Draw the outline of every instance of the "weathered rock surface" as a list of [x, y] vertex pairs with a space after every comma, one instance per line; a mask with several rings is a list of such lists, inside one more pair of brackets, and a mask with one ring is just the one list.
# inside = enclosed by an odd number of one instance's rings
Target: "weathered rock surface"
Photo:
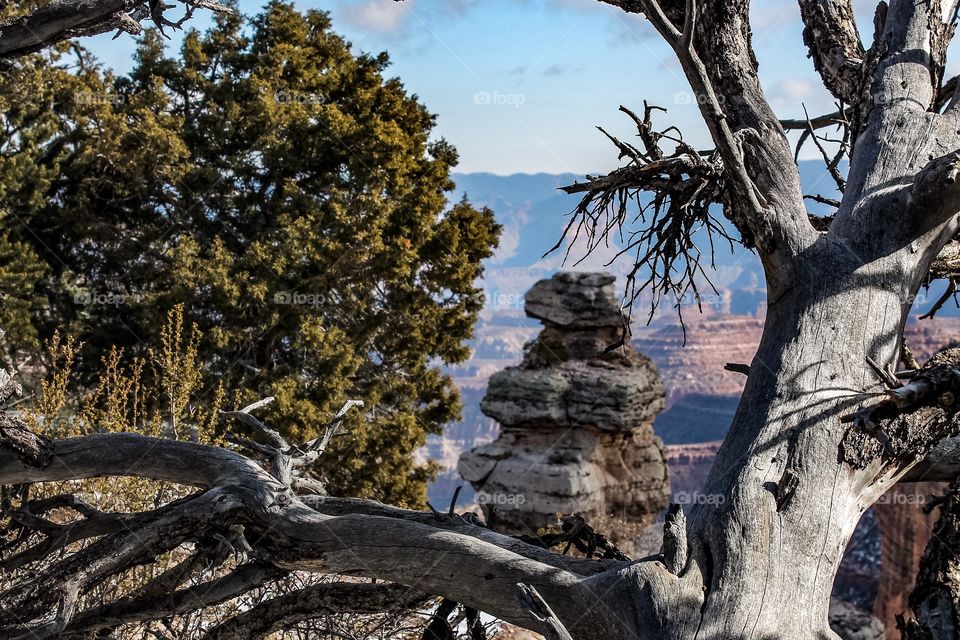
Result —
[[608, 295], [615, 280], [614, 276], [608, 273], [591, 273], [559, 272], [552, 278], [539, 281], [526, 293], [524, 309], [527, 315], [540, 320], [547, 324], [569, 329], [577, 329], [620, 328], [623, 323], [619, 304], [615, 296]]
[[884, 640], [884, 626], [879, 620], [870, 614], [842, 600], [835, 598], [831, 600], [829, 612], [829, 620], [832, 630], [838, 634], [842, 640]]
[[461, 455], [458, 472], [477, 489], [477, 499], [489, 518], [493, 509], [499, 530], [529, 533], [552, 522], [557, 514], [581, 513], [588, 518], [611, 516], [650, 524], [665, 506], [669, 492], [665, 451], [651, 424], [664, 405], [664, 389], [653, 363], [628, 345], [608, 352], [607, 348], [618, 341], [624, 324], [614, 288], [614, 277], [603, 273], [561, 273], [535, 284], [525, 297], [525, 312], [545, 325], [539, 336], [525, 346], [523, 362], [492, 375], [480, 410], [501, 424], [500, 438]]

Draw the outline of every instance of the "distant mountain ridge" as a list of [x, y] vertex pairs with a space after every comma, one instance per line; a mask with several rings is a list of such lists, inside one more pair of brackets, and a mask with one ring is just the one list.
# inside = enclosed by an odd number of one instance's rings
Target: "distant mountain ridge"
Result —
[[[561, 187], [585, 180], [585, 176], [572, 173], [519, 173], [503, 176], [491, 173], [455, 173], [452, 178], [456, 184], [452, 199], [457, 200], [464, 194], [475, 204], [490, 207], [508, 234], [517, 231], [522, 233], [524, 242], [508, 245], [506, 249], [492, 259], [492, 264], [502, 267], [530, 267], [539, 262], [544, 253], [556, 244], [571, 212], [580, 200], [580, 195], [569, 195], [560, 191]], [[815, 193], [829, 197], [837, 196], [836, 188], [821, 161], [806, 160], [799, 163], [801, 180], [807, 193]], [[829, 213], [831, 207], [810, 201], [807, 209], [819, 215]], [[718, 267], [729, 263], [729, 252], [718, 252]]]
[[[456, 188], [450, 195], [450, 201], [457, 201], [465, 194], [474, 204], [490, 207], [503, 227], [500, 248], [488, 262], [484, 283], [490, 307], [518, 306], [524, 292], [536, 281], [561, 269], [613, 271], [622, 285], [631, 265], [627, 255], [610, 263], [620, 249], [617, 245], [602, 248], [578, 264], [586, 252], [582, 243], [572, 248], [569, 261], [564, 262], [567, 245], [544, 257], [545, 253], [556, 245], [580, 197], [563, 193], [560, 187], [584, 180], [585, 176], [571, 173], [553, 174], [544, 173], [501, 175], [489, 173], [454, 173]], [[737, 245], [733, 251], [721, 242], [714, 253], [715, 269], [707, 269], [710, 279], [720, 293], [715, 295], [706, 283], [700, 282], [702, 301], [722, 314], [755, 315], [765, 299], [765, 285], [761, 266], [757, 255]], [[821, 161], [809, 160], [798, 163], [804, 193], [836, 198], [839, 192]], [[807, 208], [812, 214], [825, 215], [832, 212], [832, 207], [807, 199]], [[922, 295], [918, 306], [932, 303], [943, 289], [936, 287]], [[645, 319], [646, 305], [642, 299], [635, 307], [638, 317]], [[960, 316], [954, 305], [947, 305], [942, 312], [946, 316]], [[737, 235], [718, 210], [717, 214], [733, 237]], [[696, 300], [681, 300], [682, 306], [692, 306]], [[664, 309], [669, 316], [675, 315], [675, 311]]]

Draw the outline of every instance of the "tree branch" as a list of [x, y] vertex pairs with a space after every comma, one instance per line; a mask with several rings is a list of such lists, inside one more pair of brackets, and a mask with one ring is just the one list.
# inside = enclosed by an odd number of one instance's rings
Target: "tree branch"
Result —
[[[941, 3], [918, 3], [907, 0], [891, 0], [890, 5], [880, 4], [876, 18], [874, 42], [867, 56], [863, 97], [854, 122], [855, 138], [843, 200], [830, 233], [849, 247], [854, 256], [882, 255], [921, 240], [930, 250], [916, 253], [905, 268], [924, 276], [943, 243], [948, 240], [949, 212], [956, 198], [952, 165], [956, 162], [953, 152], [960, 147], [960, 123], [955, 113], [936, 113], [946, 43], [952, 34], [952, 26], [945, 24]], [[909, 198], [909, 222], [901, 216]], [[936, 192], [938, 188], [945, 190], [942, 199]]]
[[910, 214], [920, 222], [921, 229], [936, 225], [960, 213], [960, 149], [930, 161], [916, 174], [910, 193]]
[[205, 636], [205, 640], [257, 640], [277, 631], [323, 616], [339, 614], [371, 614], [409, 609], [427, 603], [429, 596], [417, 590], [399, 584], [333, 583], [324, 583], [306, 587], [295, 592], [276, 597], [261, 603], [211, 629]]
[[841, 125], [847, 122], [852, 114], [852, 110], [848, 108], [844, 110], [839, 110], [826, 114], [812, 118], [794, 119], [784, 119], [780, 120], [781, 126], [786, 130], [798, 130], [819, 129], [831, 126]]
[[839, 100], [847, 104], [857, 104], [863, 76], [863, 63], [866, 54], [856, 24], [851, 0], [799, 0], [801, 15], [804, 25], [803, 38], [817, 71], [820, 75], [826, 88]]
[[744, 244], [757, 247], [768, 268], [769, 285], [775, 290], [788, 281], [792, 270], [792, 258], [819, 237], [806, 216], [797, 170], [784, 132], [764, 97], [757, 75], [757, 66], [750, 42], [749, 3], [744, 0], [721, 2], [703, 2], [688, 0], [684, 6], [677, 3], [662, 4], [656, 0], [625, 2], [605, 0], [629, 12], [642, 12], [674, 50], [690, 84], [723, 164], [726, 187], [724, 210], [742, 233]]
[[901, 482], [951, 482], [960, 476], [960, 437], [946, 438], [935, 444], [921, 461], [912, 467], [910, 471], [902, 478]]
[[79, 613], [67, 627], [64, 633], [64, 640], [79, 640], [90, 637], [91, 633], [135, 622], [154, 620], [189, 613], [205, 607], [225, 602], [272, 581], [284, 577], [288, 572], [264, 562], [245, 564], [220, 578], [166, 594], [161, 598], [153, 596], [127, 599], [93, 608]]
[[38, 51], [57, 43], [75, 37], [95, 35], [114, 30], [119, 30], [135, 34], [141, 33], [140, 21], [150, 16], [161, 29], [165, 25], [179, 28], [192, 14], [196, 8], [204, 8], [223, 13], [233, 13], [233, 9], [213, 0], [185, 0], [184, 5], [187, 11], [183, 19], [175, 23], [164, 19], [161, 14], [165, 5], [162, 1], [150, 4], [160, 9], [151, 13], [145, 9], [143, 0], [53, 0], [23, 16], [11, 19], [0, 26], [0, 58], [14, 58]]
[[545, 630], [545, 640], [574, 640], [570, 634], [551, 608], [541, 596], [536, 589], [524, 584], [518, 584], [518, 602], [540, 621]]
[[[212, 446], [126, 434], [99, 434], [51, 442], [35, 436], [7, 415], [8, 428], [0, 432], [0, 452], [0, 484], [19, 484], [124, 475], [167, 481], [202, 488], [204, 493], [163, 508], [137, 527], [112, 534], [53, 565], [37, 579], [30, 579], [0, 596], [7, 608], [28, 621], [27, 627], [17, 622], [12, 628], [49, 637], [67, 628], [77, 614], [75, 593], [135, 563], [150, 561], [156, 554], [190, 540], [215, 537], [239, 524], [252, 556], [281, 569], [352, 575], [383, 579], [447, 597], [519, 625], [539, 628], [539, 623], [512, 598], [513, 586], [520, 581], [536, 587], [576, 629], [597, 624], [591, 580], [628, 567], [629, 563], [597, 564], [608, 572], [586, 576], [566, 569], [587, 564], [495, 534], [455, 516], [403, 513], [403, 517], [352, 514], [331, 516], [308, 507], [284, 484], [250, 460], [234, 452]], [[63, 585], [58, 591], [51, 584]]]
[[[627, 165], [605, 176], [588, 176], [586, 181], [561, 188], [568, 194], [584, 193], [560, 239], [550, 251], [557, 250], [565, 239], [569, 240], [567, 255], [582, 235], [587, 241], [586, 257], [616, 234], [623, 238], [625, 227], [637, 226], [629, 231], [627, 241], [616, 256], [632, 255], [634, 266], [627, 278], [626, 289], [628, 302], [632, 304], [642, 291], [651, 291], [650, 319], [664, 298], [671, 299], [679, 314], [680, 302], [692, 291], [694, 299], [700, 300], [698, 281], [705, 281], [715, 291], [704, 263], [713, 266], [715, 240], [728, 242], [732, 252], [734, 240], [711, 210], [711, 206], [724, 200], [725, 186], [723, 165], [717, 153], [701, 153], [686, 144], [673, 126], [659, 132], [653, 128], [652, 113], [660, 108], [645, 103], [643, 118], [625, 107], [619, 107], [636, 125], [642, 148], [624, 142], [600, 129], [620, 151], [619, 159], [629, 159]], [[692, 236], [706, 230], [706, 246], [702, 250]], [[663, 148], [664, 143], [674, 146], [673, 152]], [[638, 213], [629, 210], [635, 203]]]
[[234, 512], [239, 503], [229, 501], [224, 491], [212, 491], [184, 503], [169, 505], [156, 511], [145, 525], [132, 530], [124, 530], [99, 539], [81, 550], [55, 562], [28, 580], [17, 583], [0, 593], [0, 629], [10, 637], [38, 639], [58, 637], [74, 617], [81, 595], [102, 582], [139, 564], [152, 561], [160, 554], [174, 549], [214, 521], [228, 519], [228, 512]]
[[529, 544], [514, 537], [503, 535], [486, 528], [475, 514], [456, 515], [452, 517], [438, 517], [430, 513], [404, 509], [369, 500], [320, 496], [302, 496], [300, 500], [320, 513], [333, 516], [352, 515], [378, 516], [419, 523], [447, 531], [462, 533], [497, 546], [534, 561], [545, 563], [581, 576], [590, 576], [621, 568], [629, 563], [618, 560], [597, 560], [557, 554], [542, 547]]
[[920, 461], [935, 451], [937, 445], [945, 446], [944, 439], [956, 437], [960, 431], [960, 422], [957, 418], [957, 410], [960, 406], [960, 348], [947, 348], [932, 356], [907, 383], [887, 391], [883, 399], [866, 405], [854, 412], [843, 417], [843, 421], [853, 425], [846, 433], [841, 443], [841, 459], [853, 468], [863, 469], [877, 461], [881, 462], [881, 469], [899, 479], [914, 465], [932, 475], [934, 467]]

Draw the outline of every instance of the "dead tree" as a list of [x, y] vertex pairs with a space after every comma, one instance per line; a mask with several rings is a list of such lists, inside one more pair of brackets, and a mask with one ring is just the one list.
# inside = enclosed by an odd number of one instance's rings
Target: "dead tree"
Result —
[[[394, 597], [415, 598], [418, 592], [437, 595], [550, 635], [585, 640], [640, 639], [834, 638], [826, 619], [832, 585], [843, 552], [861, 514], [898, 480], [954, 479], [960, 466], [956, 451], [959, 352], [950, 349], [895, 376], [904, 348], [902, 331], [916, 294], [930, 278], [957, 278], [955, 239], [960, 221], [960, 81], [943, 79], [947, 47], [955, 31], [956, 1], [895, 0], [877, 5], [870, 47], [863, 45], [849, 0], [799, 0], [805, 40], [823, 83], [838, 101], [837, 113], [782, 124], [760, 89], [746, 0], [606, 0], [625, 11], [645, 15], [678, 57], [714, 143], [713, 149], [695, 150], [674, 130], [654, 131], [652, 108], [636, 119], [640, 143], [614, 141], [628, 165], [568, 189], [583, 195], [570, 227], [597, 242], [616, 229], [632, 229], [627, 250], [636, 262], [638, 283], [669, 295], [701, 283], [709, 249], [693, 242], [700, 229], [718, 232], [717, 207], [736, 229], [740, 243], [760, 254], [769, 291], [765, 329], [734, 421], [703, 491], [713, 499], [671, 519], [662, 556], [638, 561], [577, 559], [493, 533], [473, 519], [454, 514], [412, 512], [366, 501], [303, 494], [310, 483], [296, 485], [295, 460], [311, 453], [267, 438], [271, 473], [235, 451], [122, 433], [51, 442], [8, 419], [0, 428], [0, 483], [10, 486], [102, 476], [131, 475], [197, 487], [198, 494], [142, 515], [103, 514], [79, 505], [81, 519], [67, 531], [44, 519], [42, 506], [11, 490], [18, 526], [36, 542], [20, 563], [55, 555], [33, 578], [0, 593], [3, 634], [45, 637], [110, 628], [131, 619], [168, 615], [196, 600], [177, 574], [165, 577], [168, 599], [107, 603], [100, 609], [77, 611], [78, 597], [98, 582], [187, 541], [208, 557], [241, 550], [248, 559], [230, 574], [198, 591], [208, 600], [235, 595], [284, 571], [301, 570], [378, 578], [409, 587]], [[827, 165], [842, 191], [832, 216], [810, 219], [785, 127], [799, 127], [830, 156], [818, 133], [825, 125], [842, 127], [837, 145], [850, 161], [846, 176], [832, 156]], [[84, 536], [95, 541], [61, 558], [53, 551]], [[344, 596], [344, 608], [360, 604]]]

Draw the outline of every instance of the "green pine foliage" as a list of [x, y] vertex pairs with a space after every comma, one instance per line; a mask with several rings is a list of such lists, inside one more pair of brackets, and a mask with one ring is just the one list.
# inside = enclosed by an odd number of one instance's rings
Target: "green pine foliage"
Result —
[[210, 392], [220, 383], [242, 403], [272, 394], [278, 398], [264, 420], [297, 440], [311, 437], [347, 399], [363, 399], [369, 413], [353, 416], [320, 464], [332, 492], [409, 505], [422, 505], [432, 466], [416, 464], [411, 454], [460, 413], [458, 393], [438, 365], [460, 362], [483, 298], [475, 285], [500, 231], [490, 210], [473, 208], [466, 200], [447, 207], [456, 152], [445, 140], [430, 140], [435, 118], [397, 80], [386, 77], [387, 55], [357, 55], [332, 29], [328, 15], [275, 2], [248, 23], [236, 16], [221, 16], [208, 34], [188, 33], [178, 56], [168, 56], [158, 33], [144, 36], [131, 75], [115, 78], [74, 47], [24, 59], [0, 74], [0, 111], [3, 125], [0, 179], [0, 317], [11, 345], [35, 344], [59, 328], [84, 342], [78, 370], [91, 382], [98, 376], [99, 356], [117, 345], [132, 359], [159, 337], [167, 312], [182, 302], [187, 319], [200, 329], [204, 387]]

